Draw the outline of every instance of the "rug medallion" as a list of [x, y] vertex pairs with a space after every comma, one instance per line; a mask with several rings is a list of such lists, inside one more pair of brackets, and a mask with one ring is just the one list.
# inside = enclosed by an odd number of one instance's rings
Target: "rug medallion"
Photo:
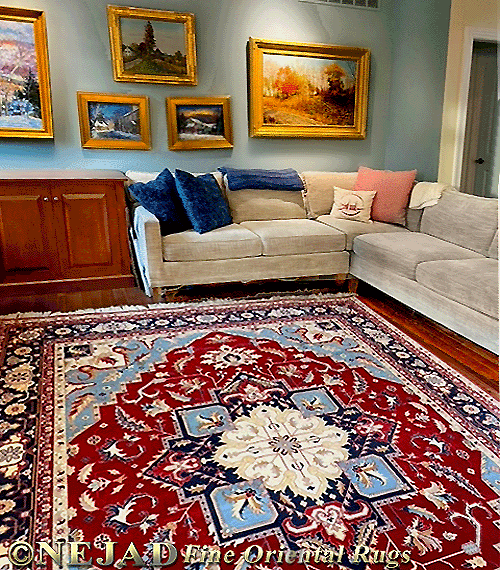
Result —
[[[366, 569], [399, 568], [426, 570], [499, 567], [500, 483], [498, 404], [491, 398], [351, 296], [323, 296], [161, 306], [153, 308], [0, 318], [2, 349], [0, 434], [0, 526], [3, 561], [11, 542], [88, 542], [79, 552], [95, 568], [146, 565], [162, 565], [171, 554], [172, 567], [194, 570], [224, 568], [270, 570], [289, 567]], [[169, 551], [156, 543], [171, 543], [177, 552]]]

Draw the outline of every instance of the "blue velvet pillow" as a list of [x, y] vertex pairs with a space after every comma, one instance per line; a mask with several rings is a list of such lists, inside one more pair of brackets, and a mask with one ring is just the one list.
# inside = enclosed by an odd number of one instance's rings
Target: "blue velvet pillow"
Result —
[[174, 178], [168, 169], [164, 169], [154, 180], [146, 183], [137, 183], [130, 186], [129, 191], [138, 201], [141, 205], [156, 216], [160, 222], [161, 230], [162, 235], [183, 231], [192, 227], [176, 190], [176, 184]]
[[229, 208], [223, 195], [219, 185], [212, 174], [203, 174], [196, 177], [189, 173], [179, 170], [175, 170], [175, 182], [179, 196], [195, 231], [201, 234], [217, 228], [231, 224], [232, 220]]

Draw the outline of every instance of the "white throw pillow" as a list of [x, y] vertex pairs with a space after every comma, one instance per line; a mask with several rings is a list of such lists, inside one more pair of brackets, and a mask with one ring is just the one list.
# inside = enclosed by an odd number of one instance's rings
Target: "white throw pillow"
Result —
[[333, 217], [341, 219], [346, 219], [364, 222], [371, 222], [371, 210], [376, 191], [360, 191], [348, 190], [336, 187], [334, 189], [334, 202], [330, 213]]
[[124, 173], [131, 180], [130, 184], [134, 184], [139, 182], [144, 183], [151, 181], [156, 179], [160, 172], [153, 172], [135, 171], [129, 170]]

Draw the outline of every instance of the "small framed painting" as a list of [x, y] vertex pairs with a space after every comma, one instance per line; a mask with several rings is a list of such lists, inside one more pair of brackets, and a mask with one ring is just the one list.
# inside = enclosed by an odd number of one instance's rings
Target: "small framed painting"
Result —
[[166, 98], [169, 145], [169, 150], [188, 150], [218, 148], [232, 148], [233, 144], [229, 97], [207, 97], [175, 98]]
[[195, 33], [195, 20], [193, 14], [160, 10], [113, 6], [107, 6], [108, 20], [113, 68], [113, 76], [116, 81], [131, 82], [180, 84], [197, 85]]
[[0, 137], [35, 138], [53, 138], [53, 129], [45, 16], [41, 11], [4, 7], [0, 7]]
[[364, 48], [261, 40], [250, 37], [248, 46], [250, 111], [249, 134], [253, 137], [318, 137], [362, 139], [366, 137], [370, 51]]
[[77, 97], [80, 127], [81, 143], [83, 148], [110, 149], [150, 150], [149, 101], [146, 96], [134, 96], [78, 92]]

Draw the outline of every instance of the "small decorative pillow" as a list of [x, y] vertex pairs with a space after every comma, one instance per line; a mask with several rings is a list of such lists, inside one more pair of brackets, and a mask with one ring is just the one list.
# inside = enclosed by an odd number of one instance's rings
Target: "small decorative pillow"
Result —
[[177, 190], [189, 219], [192, 224], [195, 231], [201, 234], [217, 228], [231, 224], [232, 220], [229, 208], [218, 183], [212, 174], [204, 174], [197, 176], [191, 174], [180, 170], [175, 170], [175, 182]]
[[353, 220], [363, 222], [371, 222], [371, 209], [376, 193], [375, 191], [360, 191], [348, 190], [336, 187], [334, 189], [334, 202], [330, 214], [336, 218]]
[[176, 186], [174, 178], [168, 169], [164, 169], [156, 178], [145, 183], [139, 182], [129, 186], [128, 190], [137, 201], [145, 208], [157, 217], [160, 222], [162, 235], [183, 231], [192, 227], [187, 216], [176, 190]]
[[376, 191], [377, 193], [373, 203], [372, 212], [372, 219], [377, 221], [405, 225], [406, 209], [417, 171], [416, 170], [395, 172], [390, 171], [374, 170], [366, 167], [360, 166], [358, 172], [356, 183], [353, 189], [357, 191]]

